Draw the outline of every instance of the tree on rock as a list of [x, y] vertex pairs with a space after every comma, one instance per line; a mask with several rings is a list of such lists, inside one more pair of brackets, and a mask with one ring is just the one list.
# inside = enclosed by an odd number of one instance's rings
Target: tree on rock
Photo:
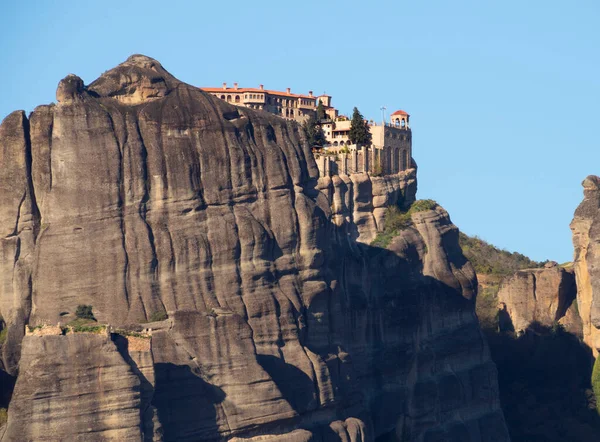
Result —
[[323, 147], [326, 143], [325, 135], [320, 125], [315, 116], [311, 116], [310, 118], [303, 123], [303, 128], [305, 136], [311, 148], [315, 147], [319, 148]]
[[93, 307], [90, 305], [78, 305], [76, 309], [75, 315], [77, 318], [84, 319], [95, 320], [95, 318], [93, 314]]
[[350, 140], [353, 144], [362, 145], [371, 145], [372, 136], [369, 129], [368, 123], [364, 119], [362, 115], [355, 106], [353, 110], [353, 115], [351, 121], [351, 125], [349, 135]]
[[325, 109], [322, 102], [320, 100], [317, 107], [317, 121], [320, 121], [328, 118], [326, 114]]

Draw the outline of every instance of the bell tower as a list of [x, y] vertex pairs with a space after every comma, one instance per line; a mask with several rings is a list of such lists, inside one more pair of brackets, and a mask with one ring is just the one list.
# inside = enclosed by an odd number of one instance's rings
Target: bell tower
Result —
[[402, 110], [398, 110], [391, 114], [390, 118], [390, 122], [392, 126], [397, 127], [401, 129], [410, 129], [409, 121], [410, 115], [406, 112]]

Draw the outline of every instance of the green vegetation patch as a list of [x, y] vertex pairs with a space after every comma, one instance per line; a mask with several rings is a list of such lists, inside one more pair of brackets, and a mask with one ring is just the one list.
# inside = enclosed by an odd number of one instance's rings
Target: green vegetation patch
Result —
[[42, 327], [44, 326], [40, 324], [40, 325], [33, 326], [29, 325], [27, 326], [29, 331], [30, 332], [34, 332], [36, 330], [44, 328]]
[[1, 427], [7, 423], [8, 418], [7, 409], [5, 408], [0, 408], [0, 427]]
[[418, 200], [413, 203], [407, 211], [401, 211], [399, 207], [395, 206], [389, 206], [386, 211], [385, 216], [385, 226], [383, 231], [378, 234], [371, 244], [373, 246], [382, 248], [386, 248], [391, 243], [392, 239], [398, 235], [403, 230], [413, 225], [412, 218], [412, 214], [434, 209], [439, 205], [434, 200], [426, 199], [424, 200]]
[[477, 296], [476, 309], [476, 313], [480, 323], [481, 328], [485, 331], [496, 332], [498, 331], [499, 321], [498, 298], [499, 286], [499, 281], [494, 281], [496, 282], [488, 283], [485, 287], [481, 287]]
[[133, 337], [147, 339], [152, 338], [148, 335], [133, 331], [129, 330], [120, 329], [116, 329], [115, 331], [114, 329], [114, 333], [126, 337]]
[[0, 345], [4, 344], [6, 341], [8, 334], [8, 330], [7, 328], [3, 328], [0, 332]]
[[80, 326], [72, 327], [72, 331], [75, 333], [99, 333], [103, 332], [106, 328], [106, 325], [78, 325]]
[[507, 276], [512, 274], [521, 269], [542, 267], [546, 262], [539, 262], [532, 260], [526, 256], [516, 252], [509, 252], [498, 248], [477, 237], [471, 237], [461, 232], [459, 236], [459, 243], [465, 256], [471, 263], [478, 274]]
[[592, 377], [591, 381], [592, 387], [596, 401], [596, 409], [599, 415], [600, 413], [600, 355], [595, 361], [592, 372]]
[[95, 320], [95, 318], [93, 314], [93, 309], [91, 305], [78, 305], [76, 309], [75, 315], [77, 318], [84, 319]]
[[85, 332], [90, 333], [99, 333], [103, 332], [106, 328], [106, 324], [98, 324], [96, 320], [94, 319], [77, 318], [67, 324], [67, 327], [70, 327], [71, 331], [75, 333], [81, 333]]
[[167, 319], [168, 319], [168, 315], [166, 312], [162, 311], [154, 311], [150, 316], [150, 322], [156, 322], [163, 321]]

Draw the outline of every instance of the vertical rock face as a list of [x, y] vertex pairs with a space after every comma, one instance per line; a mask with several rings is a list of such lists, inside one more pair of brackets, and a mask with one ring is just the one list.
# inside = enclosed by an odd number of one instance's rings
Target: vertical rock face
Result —
[[575, 283], [575, 275], [573, 270], [555, 266], [550, 268], [538, 269], [531, 269], [519, 271], [512, 276], [503, 280], [498, 295], [501, 319], [505, 328], [511, 328], [518, 332], [526, 331], [533, 323], [548, 327], [552, 327], [555, 323], [560, 322], [570, 331], [581, 336], [581, 321], [573, 303], [576, 298], [577, 290]]
[[570, 226], [573, 234], [574, 254], [574, 266], [577, 284], [577, 297], [580, 315], [583, 323], [584, 342], [594, 350], [594, 356], [597, 356], [600, 345], [600, 250], [598, 242], [600, 235], [600, 177], [594, 176], [589, 176], [583, 181], [584, 193], [584, 199], [576, 210]]
[[338, 227], [350, 222], [354, 229], [350, 234], [352, 239], [363, 244], [368, 244], [376, 237], [378, 230], [382, 230], [385, 212], [388, 206], [395, 205], [406, 208], [416, 199], [416, 169], [410, 169], [394, 175], [375, 177], [365, 173], [348, 175], [338, 175], [321, 177], [318, 182], [318, 187], [327, 197], [330, 202], [331, 222]]
[[119, 353], [115, 345], [106, 336], [86, 333], [64, 336], [28, 336], [23, 339], [18, 382], [10, 406], [10, 419], [2, 440], [13, 441], [31, 440], [36, 441], [53, 441], [62, 440], [85, 441], [118, 440], [125, 441], [141, 440], [139, 380]]
[[[168, 312], [170, 318], [153, 332], [151, 356], [130, 351], [117, 362], [97, 361], [93, 337], [84, 334], [60, 350], [62, 357], [79, 358], [83, 368], [126, 363], [130, 370], [121, 374], [126, 401], [109, 428], [131, 429], [135, 408], [139, 433], [105, 437], [114, 440], [223, 440], [248, 437], [257, 440], [370, 441], [376, 438], [417, 441], [505, 441], [508, 437], [498, 402], [496, 372], [474, 315], [475, 273], [460, 251], [457, 231], [442, 208], [413, 215], [414, 226], [402, 231], [387, 250], [368, 246], [382, 222], [387, 204], [410, 205], [416, 192], [415, 170], [383, 179], [359, 175], [318, 181], [318, 170], [296, 124], [259, 112], [233, 107], [173, 78], [156, 60], [134, 55], [86, 87], [75, 75], [60, 82], [55, 105], [37, 107], [28, 120], [22, 113], [11, 114], [1, 125], [0, 212], [0, 310], [11, 329], [2, 353], [5, 369], [19, 375], [3, 440], [14, 440], [17, 429], [27, 426], [27, 434], [42, 434], [46, 427], [28, 411], [47, 388], [44, 360], [53, 360], [38, 343], [67, 337], [23, 338], [24, 324], [55, 323], [71, 319], [78, 304], [90, 304], [98, 321], [122, 326], [148, 320], [155, 313]], [[82, 371], [64, 369], [64, 381], [70, 389], [95, 397], [105, 390], [82, 381]], [[80, 438], [81, 427], [75, 425], [66, 439]], [[70, 394], [55, 393], [66, 404], [73, 400]], [[99, 422], [104, 422], [104, 409], [98, 404]], [[54, 419], [54, 407], [44, 417]]]

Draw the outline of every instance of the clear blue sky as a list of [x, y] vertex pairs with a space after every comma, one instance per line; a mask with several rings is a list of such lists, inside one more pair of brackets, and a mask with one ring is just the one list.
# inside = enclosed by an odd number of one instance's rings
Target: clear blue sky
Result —
[[293, 91], [328, 92], [340, 110], [347, 113], [356, 105], [366, 117], [380, 119], [380, 107], [385, 104], [389, 110], [404, 109], [410, 113], [414, 140], [414, 156], [419, 166], [419, 198], [434, 198], [449, 211], [452, 219], [465, 233], [480, 236], [498, 246], [539, 259], [572, 260], [572, 249], [569, 223], [582, 195], [581, 181], [589, 174], [600, 174], [600, 4], [599, 0], [413, 1], [406, 0], [367, 2], [345, 1], [170, 1], [2, 1], [0, 7], [0, 119], [16, 109], [32, 110], [38, 104], [53, 102], [57, 82], [68, 73], [76, 73], [88, 83], [135, 52], [155, 57], [179, 79], [198, 86], [215, 86], [236, 81], [244, 86], [291, 87]]

